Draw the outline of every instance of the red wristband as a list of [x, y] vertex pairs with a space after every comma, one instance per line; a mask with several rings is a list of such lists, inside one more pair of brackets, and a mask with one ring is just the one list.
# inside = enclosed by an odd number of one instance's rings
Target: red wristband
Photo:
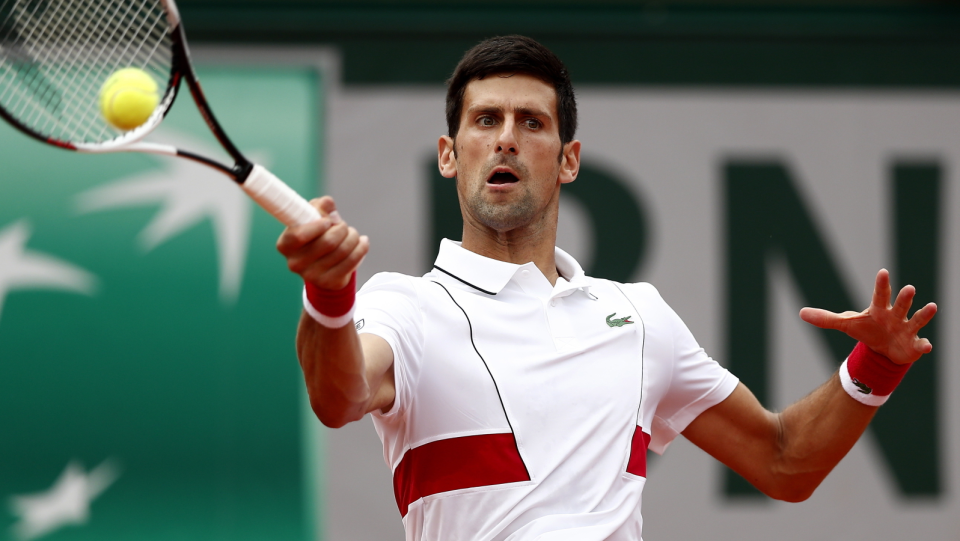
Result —
[[311, 316], [322, 325], [332, 328], [337, 328], [341, 327], [350, 321], [352, 317], [356, 293], [356, 272], [354, 272], [346, 286], [338, 290], [328, 290], [319, 288], [305, 280], [304, 297], [304, 307]]
[[888, 397], [898, 385], [912, 364], [897, 364], [882, 355], [875, 352], [861, 342], [854, 349], [845, 362], [843, 367], [847, 372], [852, 388], [844, 385], [850, 395], [862, 402], [872, 405], [878, 405]]

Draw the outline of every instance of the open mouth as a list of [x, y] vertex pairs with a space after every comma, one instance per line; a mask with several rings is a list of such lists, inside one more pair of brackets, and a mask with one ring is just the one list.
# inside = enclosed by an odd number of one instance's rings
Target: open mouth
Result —
[[519, 179], [512, 173], [508, 172], [497, 172], [492, 175], [488, 181], [489, 184], [505, 184], [518, 182]]

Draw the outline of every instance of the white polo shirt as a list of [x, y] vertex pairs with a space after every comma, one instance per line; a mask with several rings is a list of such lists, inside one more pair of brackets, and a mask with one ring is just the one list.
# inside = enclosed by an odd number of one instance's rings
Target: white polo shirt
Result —
[[394, 490], [408, 540], [500, 540], [639, 541], [641, 537], [641, 494], [645, 481], [647, 448], [660, 453], [697, 415], [728, 397], [739, 381], [705, 353], [677, 315], [650, 284], [623, 284], [587, 277], [574, 259], [558, 248], [555, 262], [561, 276], [553, 287], [533, 263], [518, 265], [485, 258], [444, 239], [434, 269], [420, 278], [385, 272], [372, 277], [359, 292], [355, 317], [359, 332], [380, 335], [393, 348], [396, 401], [389, 412], [373, 416], [394, 481]]

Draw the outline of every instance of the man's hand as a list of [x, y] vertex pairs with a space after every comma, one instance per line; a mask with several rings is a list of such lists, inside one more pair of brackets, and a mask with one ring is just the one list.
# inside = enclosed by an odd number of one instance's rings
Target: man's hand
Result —
[[334, 200], [328, 195], [310, 202], [321, 213], [321, 219], [305, 224], [287, 228], [278, 239], [277, 248], [287, 259], [289, 269], [320, 289], [337, 290], [346, 286], [352, 274], [358, 267], [369, 250], [369, 237], [359, 235], [357, 231], [342, 220], [337, 212]]
[[[696, 418], [683, 432], [688, 439], [734, 470], [770, 497], [791, 501], [804, 501], [855, 444], [878, 409], [851, 399], [837, 372], [821, 387], [779, 413], [767, 412], [753, 394], [741, 383], [731, 395]], [[891, 291], [888, 272], [882, 269], [877, 276], [871, 304], [864, 312], [833, 313], [822, 309], [803, 308], [800, 313], [801, 319], [819, 327], [843, 331], [876, 352], [899, 364], [911, 363], [933, 348], [928, 340], [917, 336], [917, 332], [930, 321], [936, 312], [936, 305], [931, 303], [916, 312], [911, 319], [907, 317], [915, 294], [914, 287], [908, 285], [900, 291], [894, 304], [890, 304]]]
[[[302, 315], [297, 334], [297, 351], [312, 408], [320, 420], [327, 426], [335, 428], [362, 418], [366, 413], [379, 409], [385, 411], [391, 407], [395, 398], [393, 374], [393, 351], [385, 340], [372, 334], [358, 335], [355, 325], [349, 324], [334, 328], [324, 326], [305, 311]], [[321, 218], [310, 223], [287, 228], [278, 239], [277, 248], [286, 257], [290, 270], [299, 275], [310, 285], [335, 292], [344, 289], [349, 283], [352, 275], [369, 251], [369, 240], [344, 222], [337, 212], [334, 200], [327, 196], [309, 202], [319, 211]]]
[[922, 354], [932, 352], [932, 346], [928, 339], [917, 337], [917, 332], [933, 318], [937, 310], [937, 305], [931, 302], [913, 314], [912, 318], [907, 317], [915, 295], [915, 288], [910, 285], [903, 287], [898, 294], [894, 304], [890, 305], [891, 289], [888, 270], [882, 268], [877, 275], [871, 305], [861, 313], [850, 311], [839, 314], [816, 308], [803, 308], [800, 312], [801, 319], [818, 327], [839, 330], [863, 343], [871, 349], [898, 364], [906, 364], [916, 361]]

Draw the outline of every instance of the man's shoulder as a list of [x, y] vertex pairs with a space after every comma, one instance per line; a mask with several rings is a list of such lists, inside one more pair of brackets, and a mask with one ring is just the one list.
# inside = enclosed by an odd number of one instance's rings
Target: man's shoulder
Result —
[[397, 272], [379, 272], [370, 277], [361, 287], [358, 291], [358, 295], [373, 295], [387, 293], [396, 294], [411, 297], [417, 297], [423, 294], [423, 288], [430, 282], [429, 275], [421, 276], [413, 276]]
[[673, 317], [674, 311], [663, 298], [655, 286], [647, 282], [641, 282], [623, 283], [605, 279], [587, 277], [590, 283], [590, 292], [594, 295], [600, 297], [604, 295], [613, 296], [624, 296], [638, 310], [649, 317], [660, 319], [665, 317], [669, 319]]
[[413, 283], [410, 281], [418, 279], [416, 277], [397, 272], [378, 272], [371, 276], [360, 288], [376, 287], [387, 284], [402, 283]]
[[619, 291], [623, 294], [632, 299], [657, 300], [662, 302], [662, 298], [657, 288], [650, 283], [646, 282], [641, 282], [623, 283], [601, 278], [585, 276], [591, 287], [592, 288], [602, 289], [612, 291]]
[[416, 289], [416, 284], [421, 278], [396, 272], [380, 272], [371, 276], [358, 290], [358, 294], [366, 294], [378, 291], [388, 290], [405, 291], [412, 291]]

